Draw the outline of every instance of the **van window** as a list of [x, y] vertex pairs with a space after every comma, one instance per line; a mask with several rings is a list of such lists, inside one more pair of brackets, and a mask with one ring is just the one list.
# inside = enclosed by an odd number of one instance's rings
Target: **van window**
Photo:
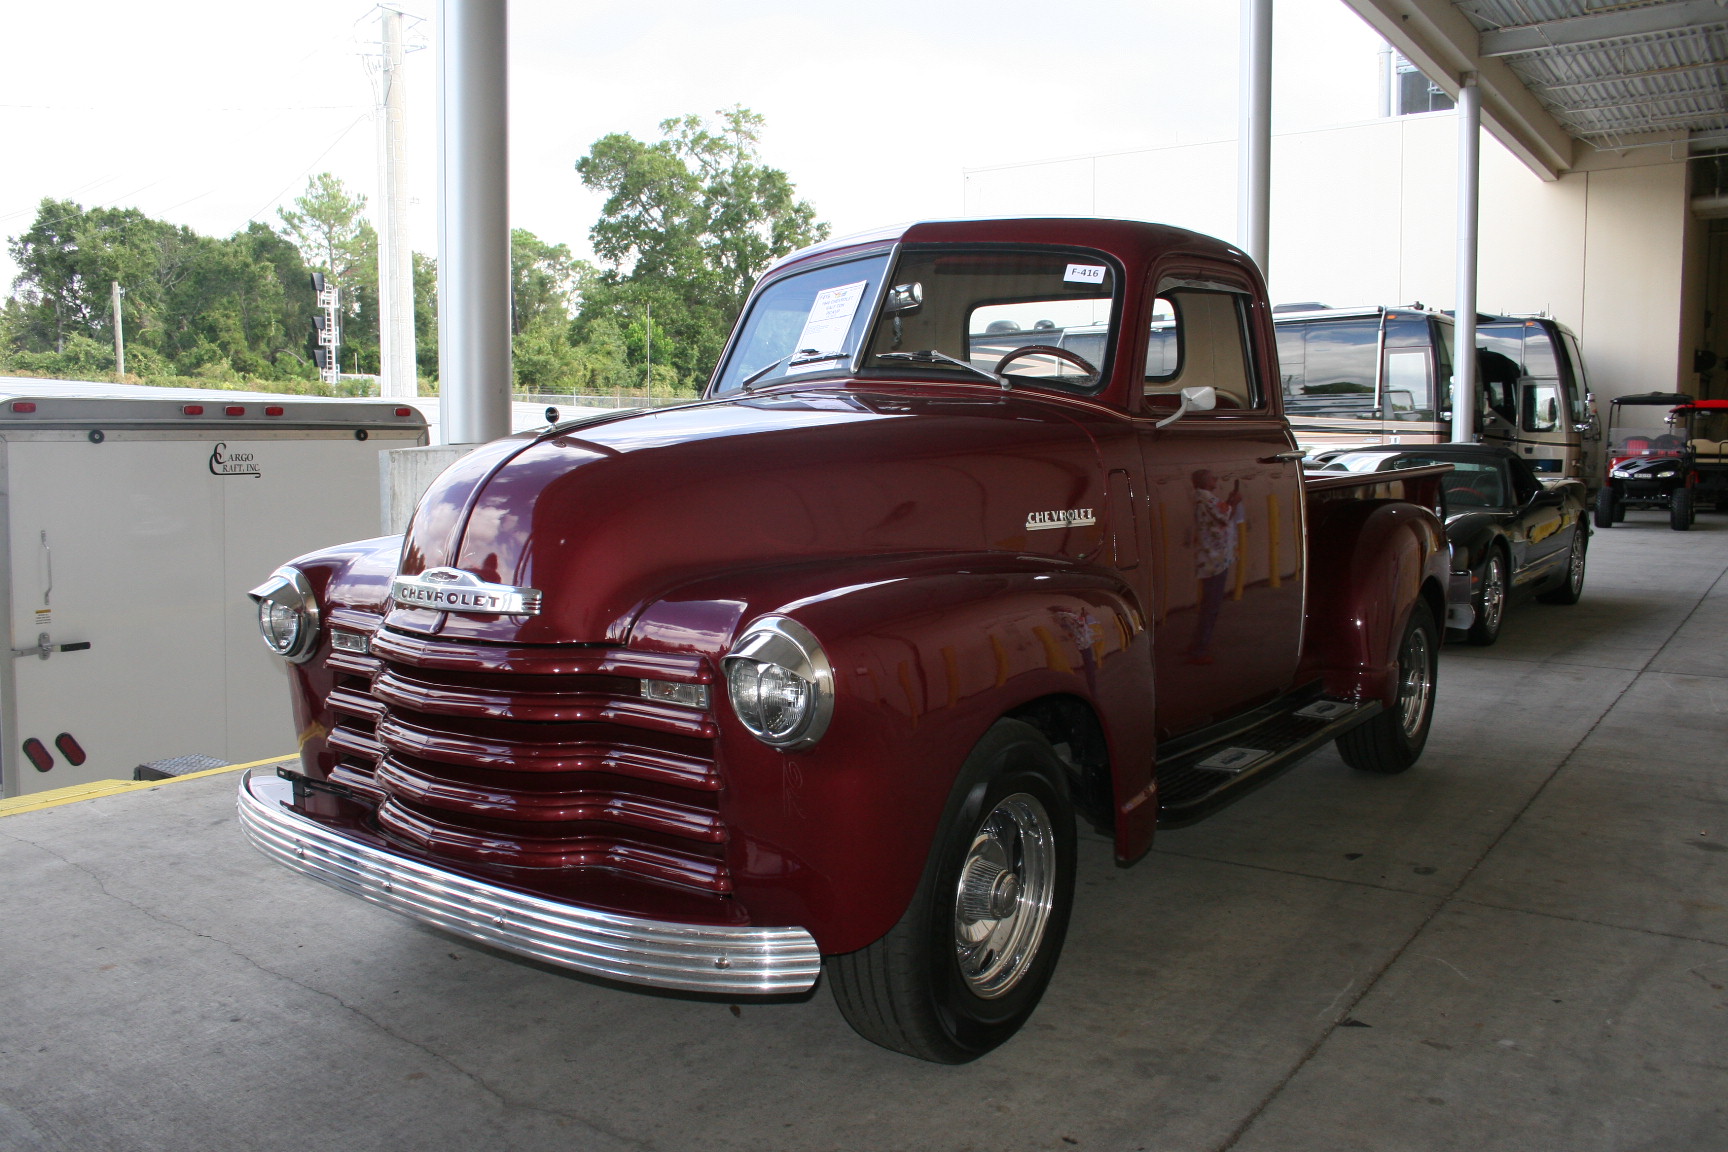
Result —
[[1388, 351], [1385, 398], [1386, 416], [1396, 420], [1433, 420], [1429, 381], [1427, 353], [1419, 351]]
[[1325, 321], [1290, 326], [1285, 330], [1300, 333], [1304, 343], [1301, 373], [1291, 375], [1286, 395], [1286, 409], [1291, 415], [1322, 416], [1366, 416], [1376, 407], [1376, 359], [1379, 348], [1379, 317], [1349, 320]]
[[1161, 294], [1155, 304], [1149, 335], [1145, 393], [1150, 398], [1174, 398], [1183, 387], [1210, 386], [1216, 390], [1218, 410], [1237, 410], [1261, 407], [1246, 343], [1247, 327], [1242, 295], [1234, 292], [1191, 288], [1176, 288]]
[[1299, 393], [1305, 375], [1305, 342], [1304, 330], [1301, 326], [1289, 325], [1275, 325], [1276, 343], [1279, 361], [1281, 388], [1287, 400], [1295, 393]]
[[1521, 426], [1527, 432], [1552, 432], [1560, 426], [1559, 388], [1556, 382], [1530, 382], [1521, 385]]
[[1589, 388], [1581, 351], [1575, 338], [1570, 333], [1563, 333], [1564, 348], [1571, 365], [1572, 388], [1569, 397], [1573, 424], [1583, 424], [1589, 422], [1589, 414], [1587, 400]]

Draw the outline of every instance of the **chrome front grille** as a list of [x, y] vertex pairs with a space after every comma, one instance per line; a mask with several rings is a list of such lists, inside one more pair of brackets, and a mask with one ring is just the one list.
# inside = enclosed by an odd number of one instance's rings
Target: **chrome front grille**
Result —
[[335, 652], [326, 661], [337, 681], [328, 701], [337, 718], [327, 742], [337, 758], [332, 780], [378, 801], [377, 826], [387, 837], [437, 856], [502, 867], [561, 870], [605, 869], [714, 894], [732, 890], [724, 852], [728, 833], [718, 813], [719, 781], [713, 758], [714, 722], [703, 710], [643, 699], [641, 678], [708, 684], [712, 672], [700, 657], [642, 653], [612, 647], [515, 648], [431, 639], [377, 631], [369, 655]]

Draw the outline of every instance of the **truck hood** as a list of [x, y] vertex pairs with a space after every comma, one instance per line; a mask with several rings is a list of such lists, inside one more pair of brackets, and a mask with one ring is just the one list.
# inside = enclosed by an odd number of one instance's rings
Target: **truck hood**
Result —
[[941, 393], [880, 394], [834, 389], [781, 393], [592, 420], [486, 445], [444, 472], [423, 497], [406, 538], [401, 574], [451, 567], [493, 584], [539, 590], [538, 614], [507, 616], [396, 607], [387, 626], [404, 631], [516, 644], [624, 642], [639, 610], [681, 584], [730, 570], [874, 555], [998, 551], [1079, 560], [1091, 559], [1106, 538], [1103, 474], [1096, 443], [1073, 411], [1031, 396], [950, 390]]

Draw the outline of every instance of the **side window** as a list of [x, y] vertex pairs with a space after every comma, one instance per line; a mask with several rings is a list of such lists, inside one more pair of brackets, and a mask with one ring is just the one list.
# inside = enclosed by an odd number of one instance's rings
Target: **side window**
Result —
[[1518, 504], [1526, 503], [1535, 495], [1542, 490], [1542, 485], [1528, 465], [1523, 459], [1515, 457], [1506, 462], [1511, 475], [1515, 499]]
[[1305, 339], [1303, 327], [1287, 325], [1277, 325], [1275, 331], [1280, 370], [1280, 380], [1287, 406], [1291, 398], [1301, 395], [1305, 378]]
[[1385, 400], [1387, 418], [1397, 420], [1433, 420], [1434, 416], [1431, 400], [1428, 354], [1424, 351], [1388, 351], [1386, 359], [1386, 377]]
[[1563, 342], [1566, 355], [1570, 361], [1572, 385], [1569, 400], [1572, 421], [1576, 424], [1586, 423], [1589, 419], [1588, 400], [1589, 387], [1580, 349], [1575, 338], [1569, 334], [1564, 334]]
[[1174, 399], [1183, 387], [1210, 386], [1216, 391], [1218, 410], [1258, 409], [1263, 403], [1253, 376], [1246, 342], [1247, 328], [1243, 297], [1235, 292], [1182, 287], [1161, 294], [1155, 304], [1149, 339], [1145, 386], [1147, 397]]
[[1560, 421], [1559, 389], [1556, 382], [1532, 382], [1521, 385], [1521, 425], [1526, 432], [1551, 432], [1558, 428]]
[[1376, 391], [1380, 320], [1376, 317], [1320, 321], [1294, 326], [1305, 335], [1304, 376], [1288, 394], [1287, 411], [1293, 415], [1340, 417], [1371, 417], [1376, 415]]

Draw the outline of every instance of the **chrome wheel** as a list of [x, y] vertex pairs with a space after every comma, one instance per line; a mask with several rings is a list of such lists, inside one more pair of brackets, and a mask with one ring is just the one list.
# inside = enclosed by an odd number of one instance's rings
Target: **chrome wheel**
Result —
[[1504, 567], [1498, 555], [1490, 557], [1483, 579], [1481, 595], [1481, 610], [1483, 630], [1490, 635], [1498, 633], [1506, 601], [1506, 583]]
[[1002, 798], [978, 828], [959, 873], [954, 906], [954, 947], [961, 974], [970, 990], [982, 999], [993, 999], [1009, 992], [1028, 971], [1039, 950], [1052, 907], [1057, 880], [1057, 860], [1054, 828], [1047, 810], [1035, 796], [1021, 792]]
[[1414, 740], [1425, 728], [1434, 684], [1433, 667], [1428, 632], [1417, 627], [1408, 633], [1400, 655], [1400, 688], [1398, 708], [1401, 729], [1406, 739]]

